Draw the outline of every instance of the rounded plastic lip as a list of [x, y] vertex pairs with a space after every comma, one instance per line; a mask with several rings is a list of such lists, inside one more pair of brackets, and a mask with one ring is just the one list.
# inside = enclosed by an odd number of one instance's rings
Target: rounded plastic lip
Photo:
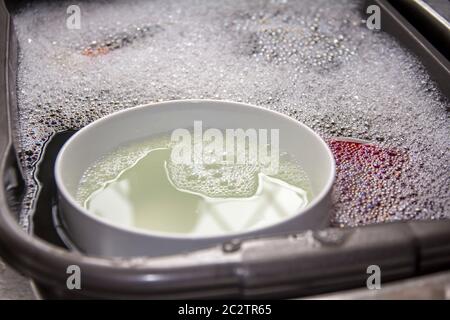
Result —
[[[269, 230], [273, 227], [296, 218], [299, 215], [307, 211], [324, 199], [331, 189], [335, 179], [335, 173], [336, 171], [334, 157], [330, 149], [324, 140], [313, 130], [304, 124], [288, 116], [276, 111], [253, 105], [226, 100], [200, 99], [185, 99], [181, 100], [172, 100], [161, 102], [145, 104], [118, 111], [103, 117], [87, 125], [74, 134], [63, 146], [59, 152], [55, 164], [55, 179], [57, 188], [61, 195], [75, 208], [82, 214], [98, 223], [106, 225], [111, 228], [121, 231], [152, 237], [158, 237], [184, 240], [207, 239], [218, 239], [237, 237], [244, 237], [250, 232]], [[281, 117], [302, 127], [316, 136], [326, 151], [330, 160], [331, 172], [325, 186], [314, 199], [312, 202], [291, 217], [271, 225], [242, 232], [232, 232], [219, 235], [196, 236], [188, 235], [181, 235], [170, 233], [147, 231], [134, 227], [125, 227], [94, 215], [76, 201], [68, 191], [62, 179], [61, 166], [62, 157], [65, 151], [71, 142], [91, 128], [101, 123], [106, 122], [122, 113], [132, 112], [138, 109], [150, 108], [154, 106], [168, 104], [201, 103], [230, 103], [240, 105], [244, 107], [257, 109], [259, 111], [272, 113], [274, 116]]]

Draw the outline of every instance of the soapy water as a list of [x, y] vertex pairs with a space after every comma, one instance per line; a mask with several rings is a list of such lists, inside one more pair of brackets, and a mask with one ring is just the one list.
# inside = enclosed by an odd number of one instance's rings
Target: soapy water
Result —
[[123, 146], [105, 155], [91, 165], [84, 173], [77, 190], [77, 201], [92, 213], [114, 224], [152, 231], [186, 234], [197, 236], [215, 235], [252, 230], [279, 222], [295, 215], [310, 202], [312, 196], [310, 182], [300, 165], [285, 152], [281, 158], [280, 170], [276, 173], [263, 164], [255, 163], [248, 157], [241, 163], [236, 163], [230, 159], [212, 165], [203, 163], [177, 163], [171, 156], [174, 144], [170, 142], [169, 134], [161, 136], [149, 138]]
[[[236, 1], [160, 0], [162, 1], [81, 2], [81, 29], [66, 29], [66, 9], [70, 2], [47, 3], [41, 2], [24, 7], [13, 16], [20, 47], [18, 85], [19, 119], [18, 128], [18, 146], [28, 188], [19, 222], [28, 228], [32, 204], [38, 188], [33, 175], [44, 144], [55, 132], [79, 128], [107, 114], [144, 103], [190, 98], [210, 98], [247, 102], [284, 113], [308, 125], [326, 139], [341, 136], [365, 139], [374, 143], [384, 150], [399, 150], [407, 155], [407, 165], [403, 166], [398, 179], [388, 179], [382, 184], [364, 184], [373, 171], [355, 169], [351, 160], [338, 163], [338, 175], [334, 194], [335, 202], [332, 223], [338, 226], [353, 226], [394, 220], [449, 218], [450, 212], [449, 135], [448, 102], [439, 92], [418, 60], [387, 34], [371, 31], [363, 24], [359, 1], [347, 0], [334, 1], [316, 0], [294, 1]], [[353, 181], [350, 193], [345, 193], [347, 181]], [[368, 197], [356, 197], [359, 191], [367, 192]], [[389, 202], [391, 198], [398, 198], [395, 207]], [[380, 201], [371, 202], [374, 197]]]
[[[191, 193], [198, 194], [211, 198], [247, 198], [252, 197], [257, 193], [262, 175], [277, 179], [296, 187], [305, 190], [309, 202], [312, 196], [309, 178], [300, 165], [288, 152], [280, 152], [278, 170], [274, 171], [265, 162], [253, 161], [251, 157], [246, 157], [242, 163], [236, 163], [236, 157], [227, 158], [227, 154], [223, 154], [220, 162], [214, 162], [208, 158], [212, 156], [206, 151], [202, 151], [204, 161], [200, 162], [179, 163], [170, 157], [165, 160], [165, 168], [168, 178], [175, 188]], [[83, 205], [91, 195], [104, 187], [106, 181], [114, 181], [122, 172], [132, 167], [139, 161], [155, 150], [168, 150], [172, 153], [176, 144], [171, 139], [171, 135], [167, 133], [150, 137], [120, 146], [111, 152], [105, 154], [87, 168], [82, 177], [77, 192], [77, 201]], [[236, 140], [236, 148], [241, 148], [249, 155], [249, 142]], [[192, 142], [192, 150], [194, 150], [194, 142]]]
[[[336, 160], [337, 174], [335, 193], [335, 209], [348, 219], [362, 219], [359, 217], [381, 217], [386, 219], [403, 211], [407, 218], [408, 212], [407, 207], [413, 205], [418, 195], [415, 184], [407, 184], [408, 179], [404, 179], [403, 175], [408, 175], [409, 157], [407, 151], [388, 148], [383, 148], [373, 145], [350, 141], [342, 141], [330, 140], [329, 144]], [[434, 203], [430, 202], [419, 210], [434, 209]], [[420, 213], [417, 209], [413, 212]]]

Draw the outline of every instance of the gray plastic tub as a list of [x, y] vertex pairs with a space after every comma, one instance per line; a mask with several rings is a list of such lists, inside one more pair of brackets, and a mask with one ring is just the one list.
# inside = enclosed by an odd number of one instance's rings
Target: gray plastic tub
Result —
[[[222, 244], [196, 252], [159, 258], [115, 259], [92, 257], [68, 250], [44, 240], [45, 236], [39, 237], [28, 234], [18, 225], [17, 218], [24, 189], [24, 185], [13, 140], [15, 127], [16, 98], [17, 44], [10, 17], [4, 3], [0, 2], [0, 153], [0, 254], [5, 261], [26, 276], [32, 279], [42, 297], [53, 298], [95, 297], [100, 298], [273, 298], [303, 296], [365, 286], [367, 265], [378, 264], [383, 271], [383, 282], [407, 278], [450, 268], [450, 221], [403, 222], [348, 229], [326, 229], [321, 231], [297, 233], [254, 239], [233, 239]], [[375, 0], [366, 2], [379, 5], [382, 12], [382, 30], [390, 33], [418, 55], [446, 96], [450, 96], [449, 82], [450, 74], [449, 61], [386, 0]], [[83, 290], [69, 290], [66, 285], [67, 275], [66, 271], [69, 265], [77, 265], [82, 269]], [[340, 266], [330, 271], [329, 265]]]

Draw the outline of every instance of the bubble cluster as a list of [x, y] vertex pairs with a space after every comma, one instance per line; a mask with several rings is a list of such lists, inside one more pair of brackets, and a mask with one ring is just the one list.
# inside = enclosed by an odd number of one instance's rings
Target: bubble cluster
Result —
[[[257, 61], [264, 60], [278, 65], [289, 64], [295, 66], [294, 70], [300, 73], [307, 70], [325, 71], [338, 66], [355, 54], [356, 42], [359, 38], [346, 39], [344, 35], [351, 27], [359, 24], [359, 20], [350, 21], [349, 15], [345, 15], [337, 30], [323, 23], [323, 14], [324, 8], [320, 8], [305, 15], [298, 12], [298, 8], [292, 7], [290, 11], [288, 6], [284, 10], [274, 11], [261, 11], [250, 15], [246, 13], [238, 15], [229, 25], [230, 30], [239, 32], [241, 36], [238, 47], [243, 54], [247, 54]], [[327, 9], [327, 18], [333, 13]]]
[[81, 53], [87, 56], [94, 57], [100, 55], [106, 54], [113, 50], [119, 49], [141, 39], [145, 37], [149, 37], [154, 36], [157, 32], [162, 31], [161, 27], [157, 25], [150, 25], [138, 26], [134, 25], [129, 28], [125, 28], [123, 31], [108, 35], [100, 40], [93, 40], [89, 45], [82, 48]]
[[408, 174], [409, 157], [407, 152], [400, 150], [382, 148], [374, 145], [357, 142], [330, 140], [329, 144], [336, 158], [337, 176], [337, 182], [335, 186], [335, 210], [341, 214], [335, 218], [337, 222], [344, 219], [357, 223], [364, 223], [366, 219], [375, 219], [383, 221], [391, 217], [403, 217], [408, 206], [413, 206], [414, 210], [418, 209], [426, 211], [425, 206], [421, 209], [417, 207], [418, 203], [409, 199], [416, 199], [418, 194], [414, 184], [408, 184], [402, 176]]
[[448, 102], [438, 90], [418, 60], [387, 34], [369, 30], [361, 20], [365, 18], [357, 0], [311, 0], [297, 1], [275, 0], [238, 1], [160, 0], [150, 1], [83, 2], [79, 3], [81, 14], [80, 29], [66, 28], [67, 7], [73, 3], [63, 1], [31, 3], [14, 14], [14, 21], [20, 47], [18, 80], [19, 128], [18, 146], [28, 189], [20, 223], [28, 226], [30, 209], [38, 187], [33, 175], [45, 142], [56, 132], [79, 128], [107, 114], [143, 103], [189, 98], [210, 98], [247, 102], [284, 113], [310, 126], [325, 138], [344, 136], [369, 140], [382, 148], [400, 150], [408, 155], [408, 168], [399, 179], [416, 191], [400, 188], [399, 192], [409, 193], [402, 203], [396, 203], [395, 215], [372, 209], [364, 211], [354, 203], [337, 203], [333, 221], [338, 225], [356, 225], [403, 219], [436, 219], [450, 216], [449, 131]]
[[186, 165], [169, 163], [167, 167], [170, 178], [174, 185], [179, 189], [201, 194], [215, 198], [228, 198], [249, 197], [254, 195], [258, 187], [258, 174], [260, 171], [258, 166], [249, 164], [231, 165], [223, 165], [213, 168], [203, 164], [194, 165]]

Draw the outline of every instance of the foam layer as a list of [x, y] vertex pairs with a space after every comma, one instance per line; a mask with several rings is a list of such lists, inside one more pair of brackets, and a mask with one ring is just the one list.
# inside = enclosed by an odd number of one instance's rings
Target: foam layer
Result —
[[[404, 219], [436, 219], [450, 216], [450, 186], [448, 137], [450, 133], [446, 100], [441, 96], [418, 61], [386, 34], [369, 31], [362, 22], [358, 1], [345, 0], [263, 1], [241, 1], [157, 0], [153, 1], [99, 2], [81, 2], [81, 30], [66, 29], [66, 9], [70, 2], [47, 3], [41, 2], [25, 7], [13, 17], [21, 49], [18, 81], [19, 117], [19, 149], [27, 180], [28, 191], [20, 222], [27, 228], [31, 204], [37, 189], [33, 174], [44, 143], [53, 133], [68, 129], [76, 129], [106, 114], [143, 103], [182, 98], [209, 98], [242, 101], [277, 110], [305, 123], [325, 137], [348, 136], [370, 140], [388, 148], [399, 148], [408, 153], [409, 164], [399, 181], [415, 188], [415, 194], [405, 198], [405, 210], [391, 215], [373, 211], [363, 213], [357, 209], [360, 205], [357, 199], [349, 200], [344, 209], [337, 204], [333, 220], [336, 225], [356, 225]], [[378, 193], [379, 186], [369, 189], [359, 184], [364, 191]], [[387, 192], [384, 199], [393, 196]]]

